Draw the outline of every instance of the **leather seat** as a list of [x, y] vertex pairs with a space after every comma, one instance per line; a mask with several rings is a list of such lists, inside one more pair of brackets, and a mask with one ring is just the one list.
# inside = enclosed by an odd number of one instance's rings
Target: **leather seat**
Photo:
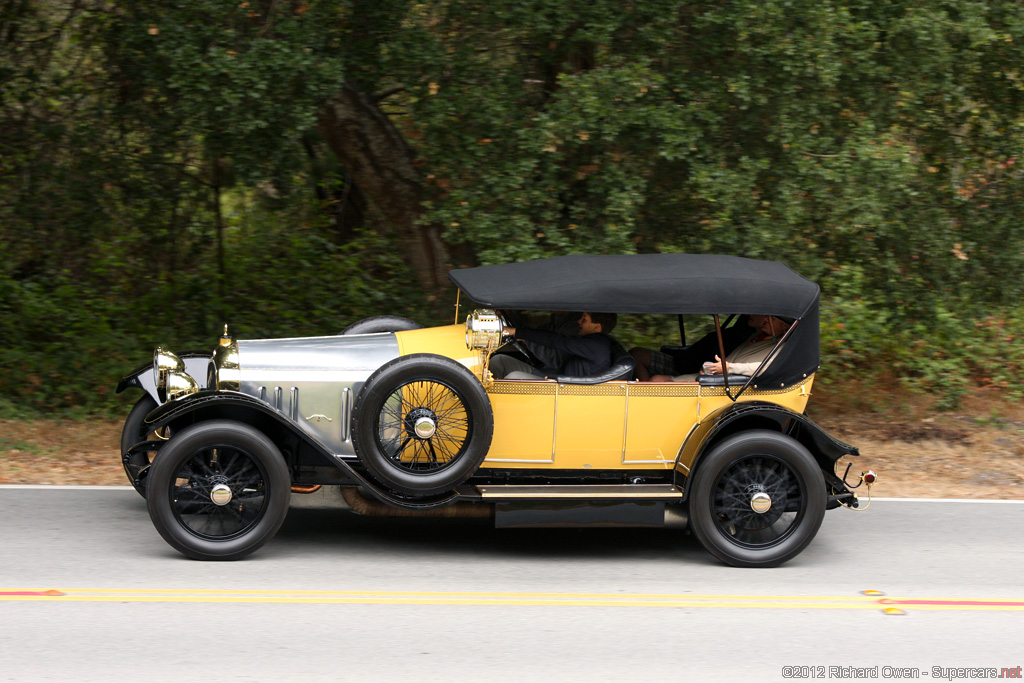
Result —
[[559, 383], [570, 384], [598, 384], [611, 381], [628, 381], [634, 379], [635, 367], [635, 360], [625, 349], [622, 345], [611, 337], [613, 361], [610, 368], [599, 375], [583, 377], [560, 376], [556, 378]]

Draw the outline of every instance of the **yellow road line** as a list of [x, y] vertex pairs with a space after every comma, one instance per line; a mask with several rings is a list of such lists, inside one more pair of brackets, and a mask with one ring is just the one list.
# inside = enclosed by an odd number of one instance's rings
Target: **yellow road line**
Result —
[[409, 591], [246, 590], [190, 589], [0, 588], [0, 602], [113, 602], [194, 603], [305, 604], [446, 605], [495, 606], [650, 607], [696, 608], [881, 610], [897, 606], [910, 610], [941, 611], [1024, 611], [1024, 600], [961, 598], [955, 599], [848, 596], [678, 594], [562, 593]]
[[[641, 599], [721, 599], [725, 600], [740, 599], [762, 600], [766, 599], [789, 600], [821, 600], [862, 601], [872, 599], [861, 596], [820, 596], [718, 594], [611, 593], [508, 592], [448, 591], [391, 591], [343, 590], [211, 589], [112, 588], [65, 588], [57, 591], [79, 594], [156, 595], [273, 596], [330, 596], [349, 597], [372, 596], [407, 597], [497, 598], [529, 598], [620, 599], [624, 598]], [[27, 588], [0, 588], [0, 593], [22, 591], [40, 592], [53, 589]]]

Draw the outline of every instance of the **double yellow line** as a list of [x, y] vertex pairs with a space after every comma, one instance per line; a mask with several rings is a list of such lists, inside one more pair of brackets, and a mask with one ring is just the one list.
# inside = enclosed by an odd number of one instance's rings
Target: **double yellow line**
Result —
[[315, 604], [440, 605], [578, 607], [657, 607], [690, 608], [881, 610], [891, 614], [909, 610], [965, 611], [1024, 611], [1024, 599], [927, 598], [915, 597], [880, 597], [876, 595], [832, 596], [690, 594], [578, 593], [377, 591], [276, 590], [160, 589], [48, 588], [0, 588], [0, 602], [121, 602]]

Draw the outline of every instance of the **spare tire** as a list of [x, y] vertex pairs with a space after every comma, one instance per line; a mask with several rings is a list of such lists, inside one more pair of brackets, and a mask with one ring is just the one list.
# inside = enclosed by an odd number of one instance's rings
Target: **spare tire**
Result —
[[348, 335], [394, 332], [421, 329], [421, 325], [410, 319], [398, 316], [382, 315], [362, 319], [346, 327], [340, 334]]
[[487, 455], [493, 432], [493, 415], [489, 399], [478, 378], [462, 365], [446, 357], [430, 354], [413, 354], [398, 358], [382, 366], [370, 376], [359, 393], [352, 416], [352, 430], [354, 450], [373, 478], [392, 490], [411, 496], [427, 496], [449, 491], [473, 475]]

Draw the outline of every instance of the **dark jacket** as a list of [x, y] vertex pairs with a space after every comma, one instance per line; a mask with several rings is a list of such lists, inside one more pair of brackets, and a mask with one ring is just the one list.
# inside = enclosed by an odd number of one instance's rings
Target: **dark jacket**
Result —
[[544, 373], [549, 376], [565, 375], [583, 377], [601, 374], [611, 367], [612, 343], [608, 336], [599, 333], [582, 336], [566, 336], [543, 330], [538, 330], [527, 327], [518, 327], [516, 331], [516, 338], [550, 347], [564, 352], [569, 355], [559, 368], [543, 368]]

